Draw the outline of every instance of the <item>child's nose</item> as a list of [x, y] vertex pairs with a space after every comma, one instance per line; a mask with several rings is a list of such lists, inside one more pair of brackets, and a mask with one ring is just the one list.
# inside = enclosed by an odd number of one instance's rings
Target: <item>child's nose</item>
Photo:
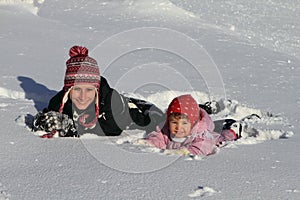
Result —
[[177, 130], [181, 130], [182, 129], [182, 125], [180, 124], [177, 125]]

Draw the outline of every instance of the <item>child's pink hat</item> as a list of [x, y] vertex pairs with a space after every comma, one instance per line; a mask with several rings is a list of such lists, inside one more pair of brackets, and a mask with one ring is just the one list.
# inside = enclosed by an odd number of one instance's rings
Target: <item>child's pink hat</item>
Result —
[[167, 116], [168, 118], [170, 114], [175, 113], [185, 114], [189, 119], [192, 125], [192, 126], [197, 122], [199, 118], [199, 114], [200, 110], [198, 103], [196, 101], [191, 95], [187, 94], [186, 95], [182, 95], [175, 98], [172, 101], [169, 105], [168, 109], [167, 110]]

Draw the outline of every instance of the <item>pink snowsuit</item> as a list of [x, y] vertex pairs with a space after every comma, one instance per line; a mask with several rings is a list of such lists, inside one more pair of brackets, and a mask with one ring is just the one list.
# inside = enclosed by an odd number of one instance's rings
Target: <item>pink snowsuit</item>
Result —
[[170, 136], [170, 132], [168, 126], [168, 121], [165, 122], [162, 128], [157, 125], [157, 130], [148, 134], [146, 138], [147, 141], [156, 147], [162, 149], [186, 149], [192, 154], [197, 155], [201, 155], [206, 156], [215, 153], [216, 149], [216, 145], [223, 141], [223, 137], [219, 134], [213, 132], [215, 125], [206, 111], [200, 108], [199, 117], [194, 126], [192, 127], [191, 134], [185, 141], [181, 143], [173, 141]]

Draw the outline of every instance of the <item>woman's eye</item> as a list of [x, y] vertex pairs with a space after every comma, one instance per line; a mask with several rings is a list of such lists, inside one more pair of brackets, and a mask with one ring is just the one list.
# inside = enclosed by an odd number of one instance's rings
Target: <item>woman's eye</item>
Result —
[[75, 91], [80, 91], [80, 88], [74, 88]]

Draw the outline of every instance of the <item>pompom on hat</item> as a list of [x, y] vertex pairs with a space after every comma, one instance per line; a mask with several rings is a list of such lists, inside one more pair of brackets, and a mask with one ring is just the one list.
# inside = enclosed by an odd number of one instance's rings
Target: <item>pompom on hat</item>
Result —
[[97, 62], [94, 58], [88, 56], [88, 50], [86, 47], [78, 46], [74, 46], [70, 48], [69, 53], [70, 58], [66, 62], [66, 70], [64, 82], [64, 88], [63, 88], [65, 92], [59, 111], [61, 113], [63, 112], [64, 104], [67, 102], [70, 91], [74, 85], [79, 84], [90, 84], [94, 85], [96, 89], [95, 108], [95, 118], [91, 122], [87, 122], [84, 120], [88, 117], [84, 115], [84, 118], [79, 120], [79, 121], [83, 126], [88, 128], [93, 127], [96, 123], [98, 119], [99, 113], [99, 101], [100, 80], [101, 78], [99, 68]]
[[167, 119], [169, 118], [170, 114], [174, 113], [178, 113], [186, 115], [189, 119], [191, 123], [191, 124], [193, 127], [198, 120], [200, 116], [200, 109], [198, 104], [194, 98], [190, 95], [186, 94], [187, 95], [182, 95], [175, 98], [172, 101], [169, 105], [167, 111]]

